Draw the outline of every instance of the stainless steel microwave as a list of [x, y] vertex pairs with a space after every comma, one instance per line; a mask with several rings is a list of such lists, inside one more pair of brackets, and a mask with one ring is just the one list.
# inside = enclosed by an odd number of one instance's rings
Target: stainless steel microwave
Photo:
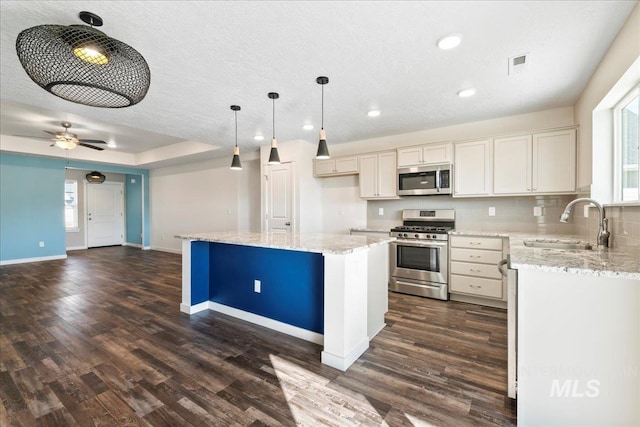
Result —
[[452, 187], [453, 169], [452, 164], [441, 164], [403, 168], [398, 169], [398, 195], [427, 195], [452, 194], [453, 185]]

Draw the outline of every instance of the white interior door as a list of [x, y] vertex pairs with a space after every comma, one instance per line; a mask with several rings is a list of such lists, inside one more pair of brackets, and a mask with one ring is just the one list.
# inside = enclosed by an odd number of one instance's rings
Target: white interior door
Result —
[[267, 231], [276, 232], [290, 232], [293, 230], [292, 209], [292, 200], [293, 192], [291, 176], [291, 163], [285, 163], [278, 165], [269, 165], [267, 175]]
[[119, 245], [124, 243], [124, 214], [123, 210], [124, 204], [123, 183], [113, 183], [105, 182], [101, 184], [87, 184], [87, 237], [88, 247], [97, 247], [104, 246]]

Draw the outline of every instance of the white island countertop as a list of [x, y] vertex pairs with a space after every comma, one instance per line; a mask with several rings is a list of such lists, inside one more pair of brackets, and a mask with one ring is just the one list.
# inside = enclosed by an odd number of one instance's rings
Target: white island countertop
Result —
[[597, 249], [594, 242], [590, 242], [593, 246], [593, 250], [578, 250], [535, 248], [525, 246], [523, 242], [527, 240], [539, 239], [552, 240], [574, 240], [587, 241], [582, 238], [569, 235], [539, 234], [512, 232], [503, 232], [456, 230], [449, 234], [453, 235], [509, 238], [510, 252], [510, 267], [516, 269], [525, 269], [586, 275], [593, 276], [640, 280], [640, 248], [629, 248], [621, 249], [613, 248]]
[[345, 254], [375, 246], [395, 240], [395, 238], [387, 237], [381, 238], [365, 236], [338, 234], [286, 233], [234, 231], [226, 232], [212, 232], [183, 234], [174, 236], [181, 239], [259, 247], [329, 254]]

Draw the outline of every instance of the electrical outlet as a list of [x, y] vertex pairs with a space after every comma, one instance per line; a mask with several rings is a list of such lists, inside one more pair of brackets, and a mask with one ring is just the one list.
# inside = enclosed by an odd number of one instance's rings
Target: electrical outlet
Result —
[[259, 280], [254, 280], [254, 292], [257, 293], [261, 293], [261, 281]]
[[533, 213], [534, 216], [538, 217], [543, 215], [542, 211], [542, 207], [540, 206], [534, 206]]
[[379, 216], [383, 216], [384, 214], [384, 208], [379, 208], [378, 210], [378, 214]]
[[226, 213], [228, 215], [232, 214], [231, 213], [231, 209], [229, 208], [227, 208]]
[[44, 241], [40, 241], [39, 243], [39, 247], [45, 247], [45, 243]]
[[583, 216], [586, 218], [590, 217], [589, 216], [589, 210], [591, 205], [589, 204], [588, 204], [584, 206]]
[[131, 184], [135, 184], [136, 180], [135, 178], [131, 178], [130, 180]]
[[488, 215], [490, 216], [494, 216], [496, 215], [496, 211], [495, 207], [489, 207], [488, 211]]

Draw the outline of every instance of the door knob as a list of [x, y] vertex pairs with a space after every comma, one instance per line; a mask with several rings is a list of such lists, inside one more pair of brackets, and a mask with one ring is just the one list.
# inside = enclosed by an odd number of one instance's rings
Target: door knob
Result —
[[290, 226], [292, 224], [288, 221], [286, 222], [285, 223], [286, 226]]

